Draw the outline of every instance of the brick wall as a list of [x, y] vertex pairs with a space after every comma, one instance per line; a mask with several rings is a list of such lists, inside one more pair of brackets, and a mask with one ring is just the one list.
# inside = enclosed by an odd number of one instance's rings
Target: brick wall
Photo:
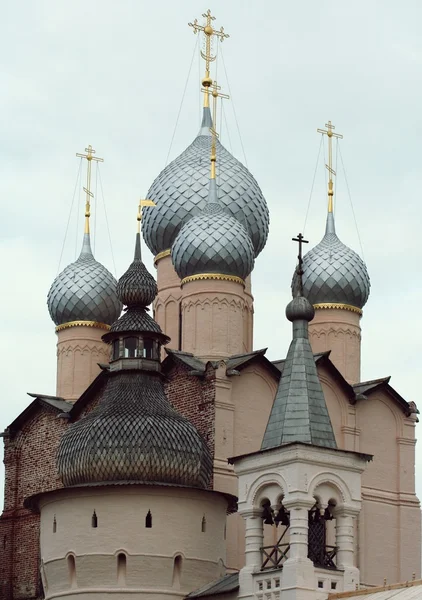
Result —
[[[214, 457], [215, 437], [215, 369], [208, 363], [204, 377], [200, 377], [189, 375], [189, 370], [184, 364], [176, 363], [174, 367], [167, 373], [168, 380], [165, 386], [166, 393], [174, 408], [189, 420], [197, 429], [206, 441], [210, 450], [212, 457]], [[212, 480], [210, 483], [210, 490], [213, 486]]]

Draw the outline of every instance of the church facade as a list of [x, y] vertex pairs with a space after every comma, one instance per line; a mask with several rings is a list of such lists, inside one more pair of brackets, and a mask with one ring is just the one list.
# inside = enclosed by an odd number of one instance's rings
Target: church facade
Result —
[[[213, 28], [209, 11], [204, 26], [192, 25], [206, 40], [205, 102], [201, 128], [191, 145], [159, 174], [148, 192], [149, 205], [140, 208], [138, 219], [146, 245], [156, 258], [157, 282], [142, 263], [140, 229], [136, 235], [134, 260], [118, 282], [93, 256], [90, 241], [90, 196], [87, 192], [84, 240], [79, 258], [56, 277], [48, 294], [48, 308], [57, 332], [57, 395], [32, 395], [29, 405], [4, 431], [5, 501], [0, 521], [0, 598], [5, 600], [125, 598], [250, 598], [278, 600], [322, 599], [361, 588], [419, 579], [421, 559], [420, 503], [415, 494], [415, 431], [418, 410], [389, 384], [390, 377], [361, 382], [361, 317], [371, 289], [367, 269], [361, 258], [338, 238], [334, 216], [332, 169], [329, 162], [328, 208], [322, 241], [302, 257], [302, 238], [286, 316], [292, 323], [292, 342], [286, 358], [270, 362], [264, 349], [253, 349], [253, 300], [251, 274], [269, 234], [269, 210], [256, 179], [218, 142], [210, 99], [217, 100], [219, 92], [210, 75], [211, 39], [226, 34]], [[330, 149], [335, 129], [329, 121], [325, 131]], [[96, 155], [90, 146], [85, 153], [89, 170]]]

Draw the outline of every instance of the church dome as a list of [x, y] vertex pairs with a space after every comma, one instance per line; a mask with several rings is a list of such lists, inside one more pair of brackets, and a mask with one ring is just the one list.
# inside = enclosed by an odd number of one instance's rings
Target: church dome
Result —
[[250, 238], [244, 226], [221, 207], [217, 198], [215, 179], [211, 179], [209, 187], [209, 201], [201, 215], [191, 218], [182, 228], [176, 238], [172, 247], [171, 253], [173, 264], [177, 273], [181, 279], [200, 274], [221, 274], [245, 279], [251, 273], [254, 263], [254, 249]]
[[[199, 134], [188, 148], [161, 172], [151, 186], [147, 197], [156, 203], [156, 207], [145, 207], [143, 214], [142, 229], [145, 242], [154, 255], [171, 248], [182, 226], [191, 218], [200, 214], [206, 205], [209, 176], [209, 161], [211, 141], [210, 128], [212, 124], [209, 108], [205, 108], [203, 121]], [[245, 166], [235, 158], [217, 140], [217, 154], [219, 158], [219, 178], [220, 201], [224, 209], [239, 222], [245, 226], [253, 245], [255, 258], [264, 247], [267, 239], [269, 226], [269, 213], [267, 205], [257, 182]]]
[[51, 318], [57, 326], [74, 321], [91, 321], [110, 325], [117, 320], [122, 310], [122, 306], [117, 296], [116, 289], [117, 282], [111, 273], [101, 264], [95, 260], [91, 250], [89, 234], [85, 232], [81, 254], [78, 259], [69, 265], [55, 278], [48, 293], [47, 304]]
[[110, 374], [98, 406], [85, 417], [68, 428], [60, 443], [57, 460], [58, 471], [65, 486], [97, 483], [126, 482], [169, 484], [206, 488], [211, 477], [212, 461], [208, 447], [193, 425], [173, 409], [165, 395], [162, 381], [159, 375], [132, 371], [119, 371]]
[[171, 406], [164, 390], [160, 359], [161, 344], [169, 341], [157, 323], [147, 314], [145, 304], [153, 301], [157, 292], [155, 283], [142, 262], [140, 254], [140, 238], [138, 233], [136, 242], [135, 259], [118, 284], [119, 297], [127, 302], [127, 310], [103, 337], [104, 341], [113, 345], [113, 351], [106, 383], [96, 407], [83, 418], [69, 426], [61, 440], [57, 456], [57, 468], [65, 486], [120, 482], [173, 485], [207, 488], [212, 474], [212, 458], [206, 442], [191, 423]]
[[[362, 310], [368, 299], [370, 290], [370, 281], [366, 266], [364, 262], [359, 255], [340, 241], [336, 234], [333, 213], [328, 213], [326, 231], [324, 236], [320, 243], [308, 252], [303, 259], [303, 287], [304, 295], [312, 305], [325, 304], [345, 304]], [[296, 273], [292, 283], [292, 289], [296, 289]]]

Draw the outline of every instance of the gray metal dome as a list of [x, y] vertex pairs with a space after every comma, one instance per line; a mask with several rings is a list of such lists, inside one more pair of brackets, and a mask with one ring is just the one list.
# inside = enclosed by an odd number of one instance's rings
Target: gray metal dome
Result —
[[[366, 266], [364, 262], [359, 255], [340, 241], [336, 234], [333, 214], [329, 212], [327, 218], [326, 232], [321, 242], [307, 253], [303, 259], [303, 289], [304, 295], [311, 304], [337, 303], [349, 305], [361, 309], [368, 300], [370, 289], [370, 281]], [[296, 273], [292, 282], [292, 289], [296, 289]]]
[[[145, 241], [152, 253], [157, 254], [172, 247], [173, 243], [182, 227], [190, 218], [200, 214], [205, 207], [206, 203], [209, 174], [209, 162], [211, 139], [209, 128], [213, 125], [209, 108], [205, 108], [203, 121], [199, 134], [188, 148], [159, 174], [149, 190], [147, 197], [156, 203], [156, 207], [145, 207], [143, 213], [142, 230]], [[267, 205], [258, 184], [246, 167], [235, 158], [217, 141], [217, 153], [219, 164], [218, 180], [222, 206], [236, 219], [245, 226], [251, 239], [256, 257], [264, 247], [267, 239], [269, 226], [269, 213]]]
[[141, 254], [140, 237], [140, 233], [137, 233], [136, 240], [134, 260], [128, 269], [120, 278], [117, 285], [117, 295], [124, 305], [131, 306], [139, 305], [144, 307], [148, 306], [152, 303], [158, 292], [156, 281], [146, 268], [142, 261]]
[[209, 186], [209, 201], [201, 215], [191, 218], [182, 228], [175, 240], [171, 250], [172, 261], [176, 271], [181, 279], [200, 274], [210, 274], [215, 273], [239, 277], [244, 280], [253, 269], [254, 261], [254, 249], [248, 233], [243, 225], [221, 207], [217, 199], [216, 181], [212, 179]]
[[50, 315], [56, 326], [75, 321], [92, 321], [110, 325], [118, 319], [122, 309], [122, 305], [117, 296], [116, 289], [117, 282], [110, 272], [101, 264], [94, 259], [91, 248], [89, 234], [85, 232], [81, 254], [78, 259], [69, 265], [55, 278], [48, 293], [47, 302]]
[[119, 371], [114, 374], [110, 374], [98, 406], [85, 417], [69, 426], [62, 438], [58, 449], [57, 466], [59, 474], [65, 486], [119, 481], [181, 485], [203, 488], [208, 486], [212, 471], [212, 458], [206, 443], [191, 423], [172, 408], [164, 392], [162, 380], [159, 374], [131, 371]]

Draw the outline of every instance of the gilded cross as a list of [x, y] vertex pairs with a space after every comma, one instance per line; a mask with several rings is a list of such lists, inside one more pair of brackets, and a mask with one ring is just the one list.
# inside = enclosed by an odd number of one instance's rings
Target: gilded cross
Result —
[[203, 32], [205, 35], [205, 52], [201, 51], [201, 55], [206, 64], [206, 70], [204, 79], [202, 81], [202, 85], [207, 89], [207, 93], [205, 93], [204, 102], [205, 107], [209, 107], [209, 98], [208, 89], [212, 84], [212, 80], [210, 77], [210, 63], [216, 60], [216, 55], [212, 55], [212, 45], [214, 36], [222, 42], [225, 38], [229, 38], [230, 36], [224, 32], [224, 28], [222, 26], [219, 31], [213, 28], [212, 23], [215, 19], [209, 8], [207, 12], [202, 14], [206, 21], [205, 25], [199, 25], [196, 18], [193, 23], [188, 23], [189, 26], [193, 28], [194, 33]]
[[328, 212], [333, 212], [333, 197], [334, 193], [333, 188], [333, 180], [332, 176], [337, 174], [336, 173], [333, 168], [332, 163], [332, 137], [342, 139], [344, 135], [334, 133], [335, 126], [330, 121], [324, 126], [328, 129], [317, 129], [317, 132], [323, 135], [327, 135], [328, 139], [328, 164], [325, 165], [329, 173], [328, 194]]
[[140, 233], [140, 226], [142, 218], [142, 211], [143, 207], [148, 206], [156, 206], [155, 202], [149, 199], [141, 199], [139, 202], [137, 218], [138, 224], [138, 233]]
[[90, 202], [91, 198], [93, 197], [93, 193], [91, 191], [91, 165], [92, 161], [100, 162], [104, 162], [103, 158], [93, 156], [96, 152], [90, 144], [85, 150], [86, 154], [76, 153], [76, 157], [84, 158], [88, 161], [87, 172], [87, 182], [86, 187], [83, 188], [86, 193], [85, 220], [85, 233], [89, 233]]

